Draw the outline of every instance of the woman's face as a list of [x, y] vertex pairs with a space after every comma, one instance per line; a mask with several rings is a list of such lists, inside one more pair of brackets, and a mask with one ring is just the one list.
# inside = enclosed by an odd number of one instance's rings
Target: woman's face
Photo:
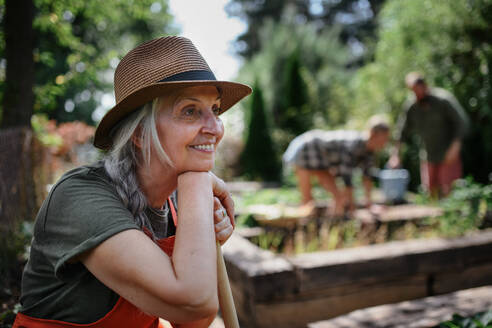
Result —
[[208, 171], [213, 168], [216, 148], [224, 134], [224, 126], [218, 115], [220, 111], [220, 96], [215, 86], [195, 86], [181, 89], [171, 96], [162, 98], [156, 123], [160, 141], [163, 148], [166, 152], [178, 174], [188, 171]]

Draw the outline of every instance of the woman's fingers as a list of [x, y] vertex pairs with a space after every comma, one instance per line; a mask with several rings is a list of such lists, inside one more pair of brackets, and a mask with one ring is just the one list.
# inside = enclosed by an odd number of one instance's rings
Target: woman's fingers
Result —
[[216, 238], [222, 246], [225, 243], [232, 234], [233, 230], [233, 228], [230, 224], [227, 228], [216, 233]]
[[234, 202], [231, 195], [227, 189], [227, 187], [224, 181], [216, 176], [211, 172], [208, 173], [212, 176], [213, 184], [213, 193], [216, 198], [220, 201], [220, 203], [225, 209], [230, 219], [232, 225], [235, 226], [234, 219]]
[[219, 199], [215, 196], [214, 197], [214, 211], [216, 211], [222, 208], [222, 205]]
[[227, 217], [223, 217], [223, 219], [215, 223], [215, 231], [218, 232], [232, 226], [228, 217], [226, 216]]
[[214, 226], [216, 235], [216, 239], [222, 244], [229, 238], [233, 231], [233, 226], [231, 221], [225, 209], [222, 205], [220, 201], [217, 197], [214, 197]]

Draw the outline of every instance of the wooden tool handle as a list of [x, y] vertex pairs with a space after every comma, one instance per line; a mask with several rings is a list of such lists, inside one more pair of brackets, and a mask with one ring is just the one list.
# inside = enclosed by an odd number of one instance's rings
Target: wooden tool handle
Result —
[[237, 316], [233, 298], [226, 269], [224, 260], [221, 249], [221, 245], [218, 241], [216, 245], [217, 251], [217, 275], [218, 279], [219, 301], [220, 308], [222, 313], [222, 317], [224, 322], [225, 328], [240, 328]]

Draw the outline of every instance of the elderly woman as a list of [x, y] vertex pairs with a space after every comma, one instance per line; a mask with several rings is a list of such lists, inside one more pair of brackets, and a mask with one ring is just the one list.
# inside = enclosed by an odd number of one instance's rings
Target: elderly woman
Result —
[[13, 327], [162, 327], [162, 317], [177, 327], [208, 327], [218, 311], [217, 284], [216, 241], [225, 242], [233, 231], [234, 206], [224, 182], [211, 173], [216, 149], [224, 134], [224, 128], [219, 115], [252, 92], [248, 86], [233, 82], [217, 81], [205, 61], [190, 41], [180, 37], [164, 37], [147, 42], [130, 51], [121, 61], [115, 72], [115, 92], [117, 104], [104, 117], [97, 128], [94, 142], [96, 146], [107, 151], [106, 157], [97, 164], [78, 168], [66, 173], [52, 189], [37, 216], [30, 257], [23, 274], [21, 308]]

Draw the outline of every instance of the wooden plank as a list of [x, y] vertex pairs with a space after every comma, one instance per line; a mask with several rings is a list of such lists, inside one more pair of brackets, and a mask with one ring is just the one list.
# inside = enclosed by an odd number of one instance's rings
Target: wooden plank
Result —
[[[261, 226], [277, 227], [294, 228], [299, 225], [304, 225], [311, 219], [315, 217], [322, 217], [328, 219], [327, 208], [326, 204], [317, 204], [317, 207], [310, 213], [304, 211], [299, 207], [282, 204], [276, 204], [272, 205], [253, 205], [248, 207], [246, 212], [252, 214]], [[417, 220], [429, 217], [436, 217], [442, 215], [443, 211], [440, 207], [411, 204], [402, 204], [404, 205], [385, 206], [383, 210], [377, 215], [364, 208], [354, 211], [354, 219], [367, 223], [374, 222], [388, 222]]]
[[446, 271], [462, 271], [468, 266], [479, 265], [483, 263], [492, 263], [492, 230], [452, 240], [440, 238], [433, 239], [397, 242], [324, 252], [307, 253], [287, 258], [298, 269], [300, 281], [300, 291], [319, 288], [323, 286], [347, 284], [362, 280], [384, 279], [394, 276], [404, 276], [410, 274], [429, 274]]
[[373, 214], [367, 209], [360, 209], [355, 211], [354, 215], [355, 219], [365, 222], [375, 221], [384, 223], [385, 222], [404, 221], [417, 220], [429, 217], [435, 217], [443, 215], [443, 211], [440, 207], [409, 204], [404, 204], [402, 205], [388, 206], [378, 215]]
[[294, 292], [298, 289], [298, 280], [294, 266], [284, 258], [267, 251], [263, 250], [237, 235], [233, 234], [228, 242], [223, 247], [223, 252], [230, 280], [234, 280], [237, 284], [242, 286], [242, 292], [247, 293], [249, 298], [253, 301], [259, 301], [267, 299], [275, 299], [283, 297]]
[[310, 322], [330, 318], [347, 313], [353, 310], [381, 304], [389, 303], [398, 301], [402, 299], [413, 299], [425, 296], [426, 290], [426, 279], [423, 275], [419, 277], [409, 277], [373, 285], [369, 285], [362, 288], [355, 286], [348, 288], [343, 293], [343, 290], [332, 291], [327, 295], [314, 298], [312, 296], [293, 299], [288, 302], [277, 303], [273, 302], [257, 304], [255, 312], [258, 319], [254, 327], [277, 327], [290, 328], [305, 327]]
[[468, 286], [487, 283], [492, 275], [492, 229], [461, 238], [449, 239], [442, 238], [396, 242], [357, 248], [323, 252], [301, 254], [293, 257], [283, 257], [261, 249], [234, 233], [223, 249], [239, 316], [242, 322], [248, 323], [244, 327], [295, 327], [305, 321], [309, 322], [325, 319], [327, 314], [333, 316], [362, 307], [425, 296], [427, 292], [443, 293], [453, 288], [463, 288]]
[[304, 220], [308, 219], [310, 217], [309, 213], [301, 210], [300, 207], [281, 204], [267, 205], [258, 204], [247, 207], [247, 212], [253, 215], [256, 221], [263, 226], [276, 227], [295, 228], [298, 224], [302, 224]]
[[[464, 289], [487, 285], [492, 285], [492, 263], [486, 263], [486, 264], [477, 266], [469, 267], [459, 270], [454, 271], [437, 273], [433, 277], [434, 280], [432, 289], [435, 294], [440, 294], [452, 292], [460, 289]], [[492, 301], [492, 292], [489, 297]]]

